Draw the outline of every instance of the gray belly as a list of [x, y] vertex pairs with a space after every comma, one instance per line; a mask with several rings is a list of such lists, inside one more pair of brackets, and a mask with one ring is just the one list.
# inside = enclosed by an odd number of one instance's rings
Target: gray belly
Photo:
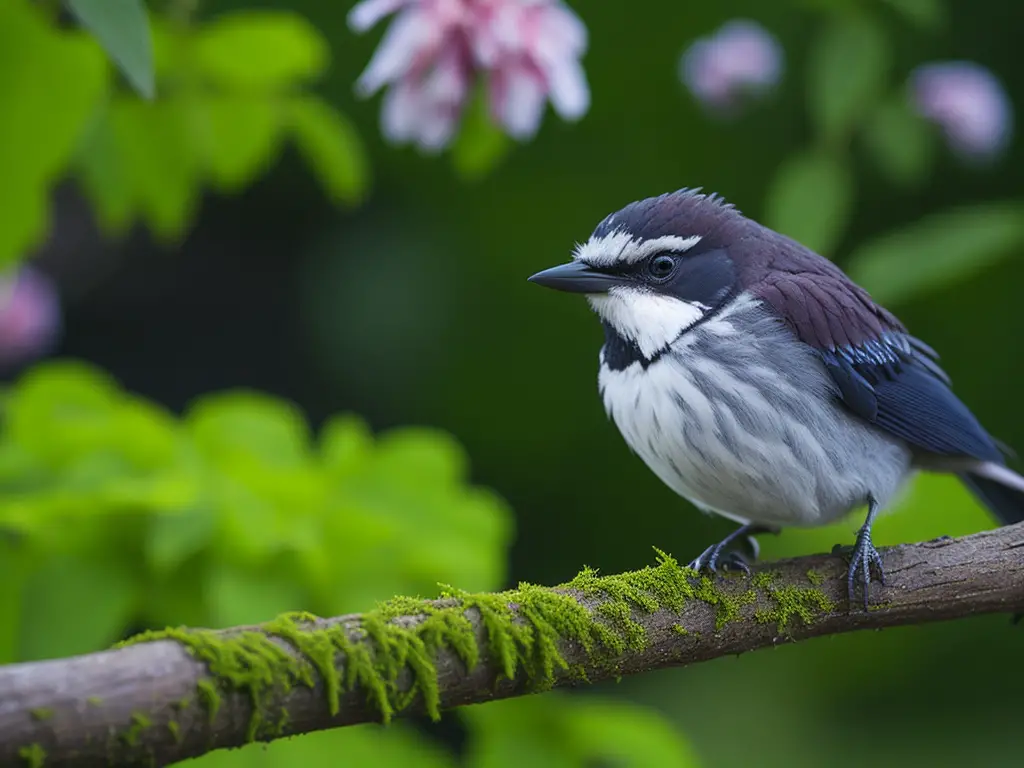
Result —
[[703, 325], [676, 342], [672, 351], [643, 369], [639, 363], [615, 372], [602, 365], [599, 382], [606, 410], [629, 445], [664, 483], [699, 507], [736, 520], [779, 526], [812, 526], [830, 523], [865, 503], [869, 493], [883, 506], [895, 495], [910, 471], [910, 453], [906, 445], [851, 415], [835, 404], [832, 381], [811, 350], [798, 342], [777, 321], [758, 313], [739, 318], [726, 316]]

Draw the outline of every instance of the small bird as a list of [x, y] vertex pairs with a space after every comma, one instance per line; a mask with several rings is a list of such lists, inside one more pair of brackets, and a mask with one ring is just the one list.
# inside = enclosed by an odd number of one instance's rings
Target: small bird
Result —
[[741, 546], [757, 557], [755, 534], [830, 524], [860, 507], [868, 508], [850, 555], [847, 583], [851, 606], [860, 583], [866, 608], [873, 574], [885, 586], [883, 562], [871, 538], [872, 523], [916, 471], [954, 473], [1004, 525], [1024, 520], [1024, 477], [1007, 468], [1001, 448], [954, 393], [933, 349], [909, 333], [900, 321], [828, 259], [747, 217], [719, 196], [686, 189], [631, 203], [603, 220], [583, 245], [577, 245], [572, 261], [537, 273], [528, 280], [545, 287], [584, 295], [604, 326], [598, 382], [605, 409], [629, 445], [664, 483], [706, 513], [717, 513], [740, 524], [739, 528], [696, 558], [690, 567], [715, 573], [719, 565], [749, 571]]

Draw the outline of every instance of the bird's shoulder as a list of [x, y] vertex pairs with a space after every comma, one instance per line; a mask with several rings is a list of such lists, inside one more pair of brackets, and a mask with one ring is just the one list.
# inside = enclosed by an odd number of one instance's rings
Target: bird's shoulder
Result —
[[757, 249], [746, 255], [745, 288], [789, 326], [798, 339], [814, 349], [836, 386], [843, 405], [853, 413], [928, 453], [999, 461], [1002, 457], [996, 444], [952, 390], [950, 380], [939, 364], [937, 352], [909, 332], [895, 315], [872, 299], [866, 290], [854, 282], [835, 264], [789, 239], [780, 237], [749, 238], [744, 247]]

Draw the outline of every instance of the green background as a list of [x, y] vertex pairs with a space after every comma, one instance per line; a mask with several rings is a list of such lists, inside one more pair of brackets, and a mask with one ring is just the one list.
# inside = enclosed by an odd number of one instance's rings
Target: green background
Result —
[[[973, 59], [993, 69], [1017, 104], [1024, 98], [1019, 36], [1024, 13], [1014, 0], [573, 3], [591, 33], [585, 66], [593, 97], [589, 114], [572, 126], [549, 113], [535, 141], [512, 147], [478, 124], [456, 153], [432, 157], [381, 142], [378, 99], [358, 101], [351, 87], [381, 35], [353, 36], [344, 21], [349, 5], [331, 0], [205, 1], [193, 29], [233, 9], [287, 9], [312, 23], [291, 47], [249, 49], [226, 33], [208, 43], [209, 57], [175, 59], [157, 39], [157, 101], [147, 106], [107, 74], [68, 81], [44, 47], [0, 29], [0, 103], [20, 116], [0, 150], [27, 169], [5, 181], [0, 197], [24, 205], [0, 219], [0, 259], [36, 255], [66, 296], [65, 334], [55, 356], [91, 364], [46, 364], [10, 376], [0, 455], [0, 661], [63, 655], [102, 647], [133, 630], [179, 622], [215, 626], [269, 618], [285, 608], [342, 613], [403, 592], [431, 594], [438, 580], [471, 589], [566, 581], [585, 563], [608, 573], [652, 563], [654, 545], [686, 560], [729, 531], [730, 523], [702, 516], [657, 481], [606, 420], [595, 387], [601, 328], [582, 300], [541, 290], [524, 278], [564, 259], [603, 216], [636, 198], [699, 185], [835, 257], [940, 353], [960, 395], [998, 438], [1022, 450], [1019, 284], [1024, 275], [1024, 168], [1019, 140], [990, 168], [965, 167], [902, 108], [905, 78], [916, 64], [935, 59]], [[596, 690], [472, 708], [435, 726], [363, 727], [203, 759], [236, 764], [354, 764], [582, 765], [617, 752], [626, 765], [1010, 765], [1020, 761], [1024, 635], [1001, 616], [819, 640], [632, 678]], [[757, 19], [780, 38], [788, 61], [779, 92], [732, 123], [708, 118], [677, 81], [677, 59], [687, 43], [739, 15]], [[993, 523], [955, 482], [929, 476], [875, 529], [878, 544], [979, 531]], [[765, 558], [822, 550], [851, 541], [858, 519], [820, 531], [793, 531], [762, 540]], [[204, 76], [220, 87], [203, 156], [172, 127], [195, 116], [190, 79]], [[24, 237], [16, 227], [43, 212], [52, 187], [53, 215]], [[282, 50], [283, 74], [259, 69], [267, 50]], [[26, 81], [54, 98], [21, 103]]]

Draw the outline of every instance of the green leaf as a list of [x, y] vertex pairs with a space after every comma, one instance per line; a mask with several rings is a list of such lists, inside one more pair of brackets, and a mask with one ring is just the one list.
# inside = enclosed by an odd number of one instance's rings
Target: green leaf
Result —
[[22, 2], [0, 2], [0, 102], [3, 106], [4, 119], [0, 121], [0, 257], [0, 268], [18, 259], [43, 236], [47, 224], [49, 190], [66, 169], [84, 129], [104, 94], [108, 78], [108, 67], [100, 48], [83, 33], [57, 31], [44, 22], [33, 4]]
[[25, 580], [30, 567], [24, 539], [15, 531], [8, 530], [0, 523], [0, 665], [14, 663], [19, 657], [20, 634], [24, 587]]
[[110, 117], [117, 154], [112, 175], [113, 183], [126, 183], [132, 197], [133, 205], [156, 236], [168, 240], [181, 236], [197, 208], [202, 182], [201, 156], [197, 149], [189, 103], [180, 97], [148, 104], [121, 98], [112, 104]]
[[213, 627], [228, 627], [256, 623], [267, 620], [283, 612], [305, 610], [310, 607], [304, 590], [275, 569], [267, 569], [263, 572], [242, 570], [225, 565], [216, 569], [209, 575], [205, 588]]
[[903, 188], [922, 183], [930, 170], [936, 145], [933, 132], [923, 119], [912, 110], [905, 98], [899, 97], [884, 102], [874, 112], [865, 127], [863, 138], [865, 148], [879, 171], [893, 183]]
[[114, 642], [127, 630], [141, 593], [142, 585], [136, 574], [114, 557], [103, 559], [84, 559], [67, 556], [53, 556], [28, 577], [24, 592], [21, 641], [21, 659], [28, 660], [63, 657], [102, 649]]
[[569, 696], [558, 692], [543, 695], [492, 702], [483, 707], [468, 707], [459, 711], [469, 726], [470, 736], [466, 764], [470, 768], [512, 768], [516, 766], [566, 766], [611, 765], [636, 768], [655, 765], [666, 768], [692, 768], [698, 765], [697, 756], [683, 737], [656, 711], [634, 704], [602, 698]]
[[841, 141], [853, 131], [868, 112], [885, 87], [891, 63], [891, 50], [883, 31], [877, 23], [863, 14], [835, 14], [814, 41], [807, 66], [809, 107], [815, 131], [828, 143]]
[[[238, 749], [214, 751], [203, 756], [195, 763], [203, 768], [328, 768], [383, 768], [390, 766], [397, 768], [455, 768], [459, 763], [433, 739], [418, 732], [415, 728], [402, 723], [394, 723], [385, 729], [372, 727], [344, 728], [307, 734], [297, 738], [281, 739], [265, 744], [250, 744]], [[344, 761], [339, 761], [339, 755], [344, 755]]]
[[964, 279], [1008, 256], [1019, 253], [1024, 249], [1024, 206], [1018, 203], [996, 203], [951, 210], [932, 215], [900, 230], [886, 234], [861, 246], [850, 258], [848, 272], [852, 278], [863, 285], [882, 303], [895, 303]]
[[130, 176], [131, 172], [116, 134], [110, 110], [105, 108], [91, 124], [84, 136], [75, 163], [76, 174], [83, 192], [91, 204], [100, 226], [106, 231], [112, 233], [122, 233], [128, 229], [137, 213], [136, 204]]
[[201, 107], [205, 119], [207, 164], [215, 186], [225, 192], [238, 192], [269, 168], [280, 146], [282, 135], [282, 118], [278, 106], [265, 97], [241, 95], [218, 95], [204, 100]]
[[211, 81], [229, 90], [280, 90], [317, 77], [324, 71], [329, 61], [329, 49], [322, 35], [312, 24], [301, 16], [287, 11], [253, 11], [238, 11], [220, 16], [217, 20], [203, 26], [196, 35], [194, 53], [197, 67]]
[[847, 227], [854, 196], [852, 175], [845, 162], [828, 154], [811, 151], [792, 156], [778, 169], [767, 193], [764, 222], [768, 226], [799, 241], [807, 247], [826, 256], [831, 253]]
[[512, 140], [491, 121], [485, 93], [480, 88], [465, 112], [459, 134], [452, 148], [452, 161], [456, 170], [462, 178], [468, 181], [475, 181], [483, 177], [496, 168], [509, 152], [513, 145]]
[[161, 575], [171, 572], [189, 558], [205, 549], [209, 544], [216, 531], [216, 517], [212, 509], [201, 506], [196, 506], [180, 511], [155, 515], [148, 528], [144, 545], [146, 558], [153, 571]]
[[293, 98], [289, 104], [290, 126], [298, 148], [313, 172], [317, 175], [325, 191], [333, 201], [352, 204], [362, 200], [368, 184], [369, 170], [364, 149], [358, 135], [348, 119], [322, 100], [311, 96]]
[[186, 423], [203, 453], [212, 458], [227, 462], [240, 457], [250, 457], [271, 465], [290, 467], [301, 465], [311, 454], [309, 428], [295, 405], [261, 393], [245, 391], [237, 391], [208, 395], [195, 403], [186, 415]]
[[946, 20], [946, 9], [941, 0], [885, 0], [889, 5], [906, 19], [920, 28], [930, 31], [936, 31], [944, 25]]
[[90, 30], [135, 89], [147, 99], [152, 99], [155, 94], [153, 47], [146, 10], [141, 0], [67, 0], [68, 7], [83, 26]]

